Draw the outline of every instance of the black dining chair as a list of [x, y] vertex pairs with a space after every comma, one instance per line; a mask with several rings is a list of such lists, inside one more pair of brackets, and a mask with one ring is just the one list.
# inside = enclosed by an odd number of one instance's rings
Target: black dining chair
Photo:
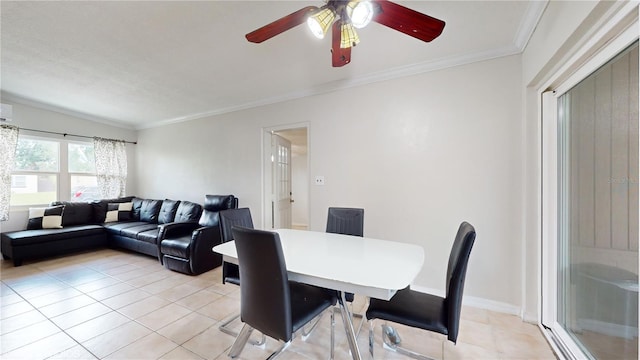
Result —
[[[238, 226], [248, 228], [254, 228], [251, 213], [249, 208], [238, 208], [220, 211], [219, 215], [220, 223], [220, 235], [222, 243], [234, 240], [233, 239], [232, 226]], [[239, 266], [235, 264], [223, 261], [222, 268], [222, 282], [240, 285]], [[229, 335], [237, 337], [239, 333], [232, 328], [233, 322], [241, 317], [239, 312], [224, 322], [219, 326], [219, 330]], [[261, 341], [248, 340], [253, 344], [258, 346], [263, 345], [267, 338], [263, 335]]]
[[[326, 233], [332, 233], [348, 235], [363, 237], [364, 209], [360, 208], [330, 207], [328, 209]], [[353, 303], [355, 296], [355, 294], [348, 292], [344, 294], [346, 302]], [[364, 321], [362, 314], [355, 313], [352, 317], [362, 318], [357, 330], [358, 335]], [[350, 313], [354, 313], [351, 310]]]
[[[325, 289], [305, 284], [289, 281], [284, 255], [279, 235], [273, 232], [237, 227], [232, 227], [240, 270], [241, 306], [241, 319], [244, 324], [229, 352], [229, 356], [234, 358], [240, 355], [253, 329], [284, 343], [268, 359], [272, 359], [279, 355], [290, 343], [294, 333], [327, 309], [331, 309], [337, 302], [335, 291]], [[331, 358], [333, 358], [334, 335], [333, 320], [333, 311], [331, 311]]]
[[[446, 276], [446, 294], [444, 298], [439, 296], [413, 291], [408, 287], [399, 291], [388, 301], [376, 299], [371, 299], [366, 315], [370, 325], [369, 338], [369, 349], [373, 359], [374, 332], [374, 318], [388, 321], [443, 334], [455, 344], [458, 336], [460, 317], [465, 278], [469, 256], [475, 240], [476, 234], [474, 227], [467, 222], [463, 222], [459, 227], [450, 253]], [[401, 341], [396, 331], [391, 326], [383, 325], [382, 337], [385, 345], [397, 352], [418, 359], [425, 359], [425, 356], [400, 346]]]
[[364, 209], [360, 208], [329, 207], [328, 211], [326, 231], [328, 233], [333, 233], [357, 236], [363, 237]]

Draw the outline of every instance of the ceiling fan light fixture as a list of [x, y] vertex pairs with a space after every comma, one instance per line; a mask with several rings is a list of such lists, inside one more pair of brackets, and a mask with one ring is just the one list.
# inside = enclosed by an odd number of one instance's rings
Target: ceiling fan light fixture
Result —
[[342, 23], [341, 26], [341, 39], [340, 48], [349, 48], [354, 46], [360, 42], [359, 37], [352, 23]]
[[374, 13], [372, 5], [370, 1], [350, 1], [346, 7], [346, 11], [349, 18], [351, 22], [355, 28], [363, 28], [368, 25], [371, 21]]
[[323, 39], [327, 31], [333, 22], [335, 18], [335, 12], [331, 8], [327, 7], [323, 7], [314, 14], [308, 17], [307, 24], [311, 31], [314, 36], [320, 39]]

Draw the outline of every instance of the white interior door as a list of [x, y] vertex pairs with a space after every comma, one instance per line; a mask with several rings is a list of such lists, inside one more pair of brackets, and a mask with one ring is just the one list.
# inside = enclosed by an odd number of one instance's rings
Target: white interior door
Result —
[[292, 222], [292, 212], [291, 173], [291, 142], [276, 134], [272, 134], [271, 138], [272, 158], [272, 175], [273, 179], [272, 186], [272, 214], [273, 218], [272, 225], [273, 228], [291, 228]]

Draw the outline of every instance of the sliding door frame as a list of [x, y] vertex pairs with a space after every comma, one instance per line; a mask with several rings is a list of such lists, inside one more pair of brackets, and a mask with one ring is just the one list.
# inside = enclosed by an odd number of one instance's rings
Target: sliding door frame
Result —
[[538, 97], [541, 110], [541, 158], [542, 162], [540, 178], [541, 190], [540, 222], [541, 236], [541, 264], [539, 301], [540, 307], [540, 323], [545, 331], [545, 335], [553, 342], [555, 348], [561, 352], [560, 356], [568, 358], [584, 358], [585, 354], [558, 322], [557, 294], [558, 284], [558, 260], [559, 208], [559, 180], [560, 176], [558, 164], [558, 98], [639, 39], [638, 3], [631, 2], [619, 8], [602, 26], [589, 41], [574, 54], [538, 91]]

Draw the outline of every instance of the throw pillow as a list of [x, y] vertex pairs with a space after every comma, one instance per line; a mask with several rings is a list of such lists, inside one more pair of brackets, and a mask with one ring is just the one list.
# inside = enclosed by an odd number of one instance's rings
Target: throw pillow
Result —
[[133, 202], [127, 202], [125, 203], [109, 203], [107, 207], [107, 211], [105, 219], [105, 222], [126, 221], [131, 219], [131, 213], [133, 206]]
[[47, 207], [41, 208], [29, 208], [29, 217], [27, 227], [28, 230], [42, 229], [57, 228], [62, 228], [62, 216], [64, 208], [64, 205], [58, 205], [56, 206]]

